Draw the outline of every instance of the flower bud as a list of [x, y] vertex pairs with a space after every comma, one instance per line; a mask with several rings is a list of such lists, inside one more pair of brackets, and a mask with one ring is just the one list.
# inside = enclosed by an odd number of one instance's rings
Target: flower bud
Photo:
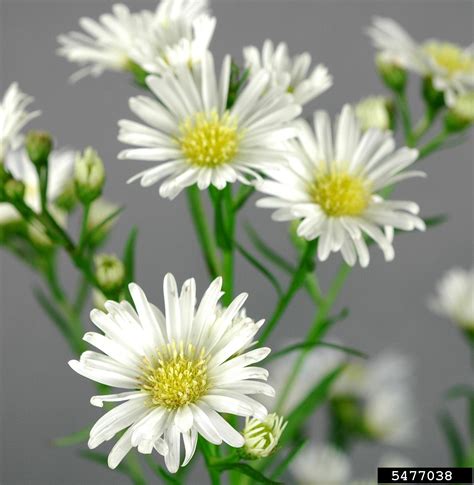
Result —
[[57, 207], [67, 212], [71, 212], [75, 207], [78, 201], [77, 200], [76, 192], [74, 184], [71, 180], [64, 187], [63, 191], [59, 195], [54, 202]]
[[387, 87], [392, 90], [399, 93], [403, 92], [406, 86], [407, 78], [406, 70], [404, 68], [392, 61], [387, 60], [385, 57], [379, 54], [376, 58], [376, 65], [378, 69], [379, 74]]
[[258, 459], [267, 457], [273, 453], [276, 449], [281, 436], [287, 424], [282, 417], [274, 413], [268, 415], [263, 421], [256, 418], [247, 418], [243, 434], [245, 441], [244, 447], [242, 449], [243, 454], [246, 459]]
[[98, 198], [102, 191], [103, 186], [105, 182], [105, 169], [102, 161], [97, 152], [89, 146], [84, 152], [82, 156], [78, 154], [75, 164], [75, 183], [77, 196], [81, 202], [87, 204]]
[[444, 106], [445, 106], [444, 95], [443, 91], [438, 90], [433, 84], [431, 77], [427, 77], [423, 79], [422, 90], [423, 97], [427, 105], [435, 112]]
[[123, 264], [116, 256], [107, 254], [100, 254], [95, 257], [96, 277], [99, 284], [105, 293], [112, 293], [120, 290], [123, 285], [125, 277], [125, 269]]
[[27, 231], [30, 241], [39, 249], [46, 250], [52, 248], [53, 244], [52, 240], [50, 238], [46, 232], [45, 228], [41, 225], [37, 223], [30, 223], [27, 227]]
[[360, 101], [355, 107], [355, 113], [363, 131], [373, 128], [377, 128], [384, 131], [392, 129], [393, 107], [391, 100], [383, 96], [370, 96]]
[[22, 201], [25, 193], [25, 186], [23, 182], [13, 179], [9, 179], [6, 183], [4, 188], [6, 197], [11, 200], [16, 201]]
[[48, 158], [53, 148], [53, 141], [51, 136], [49, 133], [40, 131], [30, 131], [27, 135], [25, 141], [25, 145], [27, 153], [30, 159], [35, 166], [38, 167], [46, 166], [48, 162]]
[[117, 221], [118, 219], [118, 215], [108, 220], [112, 215], [118, 211], [118, 206], [108, 201], [103, 198], [99, 198], [92, 203], [90, 208], [89, 215], [87, 222], [87, 228], [90, 235], [89, 243], [95, 246], [101, 244], [108, 235]]
[[460, 95], [457, 97], [452, 107], [447, 112], [444, 120], [446, 129], [451, 132], [455, 132], [462, 131], [474, 122], [474, 91]]

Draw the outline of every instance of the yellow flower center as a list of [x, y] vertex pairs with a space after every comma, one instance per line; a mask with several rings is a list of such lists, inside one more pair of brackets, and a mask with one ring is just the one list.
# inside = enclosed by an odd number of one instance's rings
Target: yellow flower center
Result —
[[214, 167], [228, 163], [234, 158], [237, 153], [240, 139], [235, 119], [226, 111], [221, 118], [215, 110], [209, 114], [203, 113], [198, 113], [184, 121], [179, 127], [181, 135], [178, 139], [179, 144], [185, 156], [191, 164], [201, 167]]
[[159, 350], [154, 361], [144, 358], [143, 374], [140, 378], [141, 389], [149, 394], [151, 406], [161, 406], [173, 410], [197, 401], [205, 394], [209, 386], [209, 381], [207, 373], [207, 361], [204, 356], [204, 349], [198, 352], [191, 343], [185, 349], [182, 341], [178, 345], [174, 342]]
[[318, 174], [310, 187], [310, 193], [315, 203], [319, 205], [328, 216], [338, 217], [347, 216], [357, 216], [364, 212], [369, 203], [371, 194], [369, 185], [362, 177], [344, 172], [338, 172]]
[[430, 55], [437, 65], [445, 69], [450, 76], [459, 73], [474, 74], [474, 57], [466, 52], [455, 44], [444, 42], [429, 42], [424, 47], [425, 51]]

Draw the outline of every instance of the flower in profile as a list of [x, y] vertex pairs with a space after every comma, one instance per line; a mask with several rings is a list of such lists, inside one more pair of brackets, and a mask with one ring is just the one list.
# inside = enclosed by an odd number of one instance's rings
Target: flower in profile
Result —
[[245, 427], [243, 431], [245, 442], [243, 449], [243, 453], [246, 458], [253, 459], [258, 459], [267, 457], [276, 451], [280, 438], [287, 424], [282, 416], [278, 416], [276, 413], [266, 415], [268, 416], [263, 420], [256, 418], [246, 418]]
[[437, 294], [429, 300], [429, 307], [436, 313], [450, 319], [463, 330], [474, 334], [474, 269], [466, 270], [459, 268], [453, 268], [447, 272], [445, 276], [437, 283]]
[[393, 108], [390, 99], [383, 96], [370, 96], [359, 101], [355, 106], [355, 113], [362, 130], [366, 130], [372, 128], [377, 128], [381, 130], [391, 130], [392, 115]]
[[298, 235], [308, 240], [319, 238], [318, 257], [321, 261], [326, 260], [331, 252], [341, 252], [344, 259], [351, 267], [358, 260], [363, 268], [369, 264], [369, 253], [365, 236], [371, 238], [382, 250], [387, 261], [394, 259], [394, 250], [392, 244], [393, 228], [408, 231], [416, 229], [425, 230], [424, 222], [418, 217], [419, 207], [413, 201], [387, 200], [382, 196], [382, 190], [404, 179], [424, 175], [418, 171], [405, 171], [417, 158], [418, 150], [404, 147], [395, 151], [395, 142], [390, 133], [371, 128], [363, 133], [352, 108], [346, 104], [336, 124], [334, 141], [328, 114], [320, 111], [314, 114], [314, 132], [306, 122], [300, 121], [297, 138], [288, 142], [288, 165], [277, 167], [267, 171], [270, 179], [257, 182], [257, 189], [270, 196], [257, 201], [257, 206], [275, 209], [272, 219], [282, 221], [301, 220], [297, 230]]
[[351, 465], [348, 457], [341, 451], [329, 444], [311, 444], [302, 450], [291, 463], [291, 471], [297, 482], [302, 485], [346, 485], [349, 481], [351, 473]]
[[157, 8], [154, 19], [147, 32], [138, 37], [131, 54], [133, 60], [149, 73], [162, 74], [171, 68], [182, 66], [192, 67], [200, 63], [209, 47], [215, 29], [216, 19], [207, 14], [208, 4], [207, 0], [163, 0]]
[[182, 466], [186, 465], [194, 455], [198, 434], [213, 444], [226, 443], [233, 447], [242, 447], [245, 439], [219, 413], [228, 413], [239, 416], [254, 416], [264, 421], [267, 415], [266, 408], [248, 395], [259, 394], [274, 395], [273, 388], [264, 382], [269, 375], [265, 369], [252, 365], [266, 358], [271, 349], [266, 348], [248, 349], [264, 320], [256, 322], [247, 317], [236, 318], [248, 295], [242, 293], [223, 311], [217, 306], [222, 293], [222, 278], [214, 279], [196, 309], [196, 291], [194, 278], [187, 280], [179, 293], [174, 277], [170, 273], [164, 277], [165, 314], [148, 301], [142, 289], [134, 283], [129, 286], [136, 310], [126, 301], [105, 303], [106, 313], [93, 309], [91, 319], [103, 333], [88, 332], [83, 339], [103, 352], [85, 351], [78, 360], [70, 361], [70, 366], [78, 373], [97, 382], [126, 390], [122, 393], [92, 397], [91, 404], [101, 407], [106, 402], [125, 401], [99, 419], [90, 431], [89, 448], [95, 448], [124, 430], [108, 457], [108, 465], [114, 469], [134, 446], [142, 453], [149, 454], [154, 449], [164, 457], [167, 468], [176, 473], [181, 463], [181, 439], [184, 444], [184, 459]]
[[[24, 201], [31, 209], [38, 213], [41, 211], [41, 200], [39, 178], [35, 167], [29, 158], [24, 149], [19, 149], [8, 153], [5, 160], [5, 166], [15, 179], [22, 182], [25, 186]], [[71, 150], [62, 149], [60, 150], [55, 150], [49, 155], [48, 166], [48, 188], [47, 197], [50, 207], [61, 220], [63, 219], [63, 213], [55, 205], [56, 200], [62, 194], [71, 178], [73, 170], [76, 152]], [[6, 223], [20, 218], [20, 215], [14, 207], [8, 203], [0, 203], [0, 224]]]
[[421, 75], [432, 78], [433, 86], [438, 90], [444, 92], [445, 101], [449, 106], [453, 104], [457, 95], [473, 89], [474, 85], [474, 51], [472, 46], [464, 48], [454, 43], [431, 39], [419, 44], [394, 20], [387, 18], [376, 17], [367, 32], [372, 39], [375, 47], [380, 50], [384, 59], [416, 72]]
[[196, 184], [202, 190], [212, 185], [220, 189], [237, 180], [249, 184], [248, 177], [259, 177], [259, 172], [276, 163], [285, 161], [284, 150], [274, 145], [295, 135], [294, 130], [289, 124], [301, 111], [301, 107], [295, 104], [290, 96], [269, 85], [270, 75], [263, 70], [248, 82], [232, 106], [227, 109], [227, 100], [231, 69], [230, 56], [225, 57], [219, 80], [216, 76], [212, 54], [207, 53], [195, 78], [188, 68], [182, 67], [172, 72], [166, 72], [162, 77], [150, 76], [146, 80], [150, 89], [161, 101], [143, 96], [131, 98], [130, 109], [147, 124], [124, 120], [119, 121], [120, 130], [119, 141], [138, 146], [121, 152], [118, 158], [145, 160], [159, 163], [134, 176], [130, 181], [140, 179], [142, 186], [148, 187], [165, 178], [160, 187], [160, 196], [172, 199], [186, 187]]
[[324, 65], [319, 64], [309, 73], [311, 62], [311, 55], [307, 52], [290, 58], [288, 51], [287, 43], [280, 43], [275, 47], [272, 41], [267, 39], [264, 43], [261, 53], [256, 46], [251, 46], [244, 48], [243, 53], [246, 67], [250, 69], [250, 76], [255, 76], [262, 69], [268, 71], [272, 77], [272, 83], [280, 87], [294, 96], [296, 102], [302, 105], [311, 101], [332, 86], [332, 78]]
[[19, 88], [17, 83], [13, 83], [7, 89], [0, 103], [0, 163], [3, 161], [8, 151], [17, 149], [21, 143], [22, 139], [20, 133], [24, 126], [36, 117], [40, 115], [40, 111], [36, 111], [30, 112], [26, 111], [27, 106], [32, 103], [33, 98], [23, 93]]

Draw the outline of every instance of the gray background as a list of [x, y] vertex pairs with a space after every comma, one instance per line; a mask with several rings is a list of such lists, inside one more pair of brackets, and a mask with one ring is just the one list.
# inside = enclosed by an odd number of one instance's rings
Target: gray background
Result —
[[[468, 143], [437, 154], [422, 163], [430, 177], [403, 183], [396, 196], [419, 201], [424, 215], [449, 213], [448, 223], [427, 233], [411, 234], [396, 238], [396, 261], [387, 265], [375, 249], [369, 270], [355, 269], [338, 303], [351, 307], [351, 316], [332, 333], [344, 342], [373, 355], [385, 348], [396, 348], [413, 357], [416, 365], [417, 383], [416, 391], [421, 418], [419, 439], [412, 448], [404, 451], [419, 465], [448, 465], [449, 457], [435, 420], [443, 391], [452, 384], [472, 379], [466, 345], [451, 324], [430, 314], [426, 307], [426, 297], [444, 271], [455, 265], [469, 266], [472, 261], [472, 137]], [[34, 1], [4, 0], [1, 9], [1, 91], [12, 81], [19, 81], [22, 90], [36, 97], [36, 104], [45, 114], [30, 126], [52, 131], [60, 144], [80, 148], [92, 144], [104, 157], [108, 171], [107, 197], [128, 207], [107, 247], [120, 253], [128, 230], [134, 223], [140, 227], [138, 250], [138, 279], [150, 296], [161, 304], [161, 280], [166, 271], [172, 271], [179, 280], [194, 274], [201, 292], [208, 283], [182, 195], [172, 202], [161, 199], [155, 189], [142, 190], [138, 184], [127, 186], [124, 181], [141, 167], [140, 163], [118, 161], [117, 119], [130, 116], [126, 100], [136, 92], [124, 75], [108, 74], [97, 80], [88, 78], [71, 87], [66, 80], [76, 67], [55, 56], [56, 35], [75, 29], [80, 16], [96, 17], [111, 7], [112, 1]], [[0, 395], [2, 426], [0, 442], [3, 449], [0, 478], [7, 485], [127, 483], [122, 476], [80, 459], [71, 449], [56, 449], [49, 446], [50, 439], [81, 428], [99, 417], [102, 412], [88, 405], [93, 387], [73, 373], [66, 364], [72, 354], [30, 295], [35, 282], [33, 275], [10, 256], [1, 253], [1, 378]], [[363, 31], [374, 14], [393, 16], [419, 39], [435, 36], [464, 44], [472, 43], [472, 1], [259, 1], [215, 1], [213, 7], [219, 24], [211, 47], [220, 60], [227, 51], [239, 59], [243, 45], [261, 45], [266, 38], [287, 41], [293, 53], [309, 50], [317, 62], [325, 62], [336, 80], [333, 88], [308, 107], [308, 113], [317, 107], [335, 113], [343, 104], [383, 90], [373, 69], [373, 51]], [[272, 288], [243, 261], [237, 268], [237, 290], [250, 292], [248, 307], [251, 316], [268, 316], [275, 302]], [[303, 334], [311, 319], [311, 305], [303, 295], [294, 302], [274, 338], [275, 342]], [[269, 212], [251, 205], [240, 220], [252, 220], [267, 240], [289, 255], [284, 224], [271, 221]], [[381, 450], [364, 444], [355, 450], [354, 461], [358, 476], [371, 474]], [[323, 286], [337, 265], [338, 256], [333, 256], [328, 263], [320, 265]], [[73, 271], [66, 265], [64, 273], [66, 284], [74, 283]], [[153, 7], [153, 2], [133, 1], [133, 8]], [[460, 420], [464, 417], [464, 407], [452, 407]], [[315, 426], [315, 438], [323, 437], [323, 427]]]

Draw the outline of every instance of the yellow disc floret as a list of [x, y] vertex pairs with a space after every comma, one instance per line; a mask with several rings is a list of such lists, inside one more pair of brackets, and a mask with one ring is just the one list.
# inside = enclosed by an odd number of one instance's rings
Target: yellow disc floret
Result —
[[458, 74], [474, 74], [474, 57], [456, 44], [445, 42], [437, 42], [433, 41], [424, 45], [425, 52], [427, 52], [438, 66], [442, 67], [451, 76]]
[[317, 175], [310, 187], [310, 193], [315, 203], [319, 205], [326, 214], [333, 217], [352, 216], [357, 216], [364, 212], [369, 203], [371, 194], [369, 185], [362, 177], [344, 171], [340, 172], [326, 172]]
[[198, 352], [193, 345], [189, 344], [185, 347], [182, 342], [178, 344], [173, 342], [158, 351], [155, 359], [151, 360], [144, 358], [143, 373], [140, 379], [141, 389], [149, 394], [151, 406], [161, 406], [170, 410], [174, 410], [191, 403], [198, 401], [206, 392], [209, 386], [207, 371], [207, 362], [204, 349]]
[[187, 160], [193, 165], [201, 167], [214, 167], [231, 162], [237, 153], [240, 138], [237, 129], [237, 124], [234, 118], [226, 111], [221, 118], [215, 110], [210, 113], [198, 113], [184, 121], [180, 126], [180, 135], [178, 142]]

